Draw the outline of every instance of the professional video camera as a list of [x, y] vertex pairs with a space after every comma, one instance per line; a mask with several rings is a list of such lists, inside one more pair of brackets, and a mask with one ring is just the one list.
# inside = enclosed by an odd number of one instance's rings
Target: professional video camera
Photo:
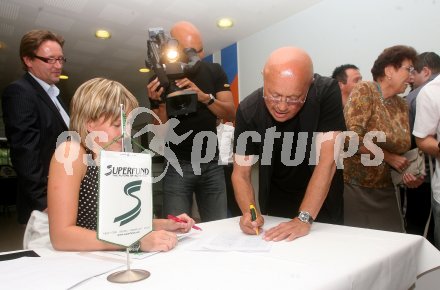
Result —
[[186, 77], [197, 71], [200, 59], [197, 54], [194, 48], [185, 48], [182, 54], [178, 47], [178, 41], [165, 35], [163, 28], [149, 28], [149, 39], [147, 42], [147, 58], [145, 62], [147, 67], [153, 70], [157, 77], [161, 85], [165, 89], [161, 97], [162, 101], [165, 102], [168, 116], [173, 116], [189, 114], [197, 111], [197, 103], [198, 99], [196, 91], [183, 90], [175, 84], [175, 80]]

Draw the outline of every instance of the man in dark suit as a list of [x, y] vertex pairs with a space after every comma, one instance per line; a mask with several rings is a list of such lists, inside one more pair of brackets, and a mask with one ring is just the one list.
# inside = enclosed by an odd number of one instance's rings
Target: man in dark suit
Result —
[[10, 145], [11, 160], [18, 176], [18, 192], [17, 203], [18, 223], [26, 224], [32, 211], [37, 210], [44, 211], [47, 207], [47, 180], [50, 160], [55, 150], [58, 136], [64, 131], [68, 130], [69, 118], [66, 108], [58, 98], [59, 90], [55, 85], [59, 80], [63, 65], [66, 60], [63, 54], [64, 39], [60, 36], [46, 30], [33, 30], [23, 35], [20, 46], [20, 56], [25, 72], [23, 77], [7, 86], [2, 95], [2, 105], [6, 136]]

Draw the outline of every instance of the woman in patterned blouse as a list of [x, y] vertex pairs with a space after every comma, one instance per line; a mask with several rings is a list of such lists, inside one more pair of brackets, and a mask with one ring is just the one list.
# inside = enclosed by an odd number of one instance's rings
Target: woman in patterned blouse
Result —
[[[409, 84], [410, 77], [414, 69], [413, 64], [416, 60], [417, 52], [411, 47], [399, 45], [385, 49], [376, 60], [371, 70], [374, 82], [361, 82], [354, 88], [344, 109], [344, 114], [348, 132], [353, 130], [359, 137], [359, 145], [357, 153], [344, 160], [344, 217], [346, 225], [402, 232], [404, 231], [403, 222], [395, 189], [391, 179], [391, 168], [402, 171], [409, 165], [408, 160], [401, 155], [410, 149], [410, 134], [408, 110], [405, 100], [397, 95], [404, 92]], [[423, 182], [423, 176], [417, 179], [406, 176], [404, 181], [413, 185]]]

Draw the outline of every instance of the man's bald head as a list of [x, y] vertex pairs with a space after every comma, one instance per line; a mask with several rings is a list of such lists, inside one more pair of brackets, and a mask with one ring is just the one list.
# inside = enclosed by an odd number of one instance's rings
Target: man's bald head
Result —
[[[269, 112], [276, 121], [280, 122], [284, 122], [293, 118], [300, 110], [306, 100], [308, 91], [313, 80], [313, 64], [308, 54], [301, 49], [293, 47], [284, 47], [276, 50], [270, 55], [263, 69], [265, 103]], [[298, 100], [298, 102], [289, 104], [287, 102], [288, 99], [293, 100]], [[275, 101], [276, 98], [282, 98], [281, 101]]]
[[278, 49], [271, 53], [264, 67], [263, 72], [264, 79], [279, 78], [292, 78], [298, 81], [303, 82], [307, 82], [307, 85], [309, 85], [313, 78], [313, 64], [311, 59], [309, 55], [303, 50], [299, 48], [293, 47], [283, 47]]
[[198, 29], [192, 23], [185, 21], [181, 21], [174, 24], [171, 29], [170, 33], [173, 38], [177, 39], [182, 48], [194, 48], [198, 52], [200, 52], [199, 57], [203, 50], [203, 44], [201, 35]]

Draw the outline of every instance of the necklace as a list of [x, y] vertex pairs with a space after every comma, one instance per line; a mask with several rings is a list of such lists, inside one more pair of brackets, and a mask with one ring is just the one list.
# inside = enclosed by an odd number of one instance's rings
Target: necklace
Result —
[[[391, 127], [395, 134], [401, 134], [406, 135], [408, 131], [400, 122], [393, 122], [393, 120], [390, 120], [390, 124], [394, 124], [395, 126], [392, 125]], [[384, 106], [388, 105], [392, 105], [394, 101], [393, 100], [395, 96], [385, 99], [383, 96], [383, 94], [380, 86], [377, 82], [376, 84], [377, 88], [380, 94], [380, 98], [381, 102]], [[384, 109], [387, 111], [388, 111], [388, 109]]]
[[384, 97], [380, 86], [379, 83], [376, 82], [376, 85], [378, 90], [380, 94], [380, 99], [382, 104], [384, 105], [388, 105], [392, 103], [392, 102], [391, 98], [385, 99]]

